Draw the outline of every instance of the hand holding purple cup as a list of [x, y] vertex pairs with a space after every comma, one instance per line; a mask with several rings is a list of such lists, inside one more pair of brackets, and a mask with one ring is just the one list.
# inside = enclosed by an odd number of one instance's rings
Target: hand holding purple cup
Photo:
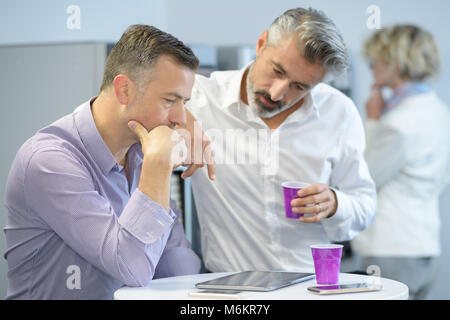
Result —
[[309, 186], [310, 184], [302, 182], [294, 181], [289, 181], [282, 183], [282, 184], [284, 196], [285, 210], [285, 212], [286, 218], [293, 219], [297, 219], [304, 216], [303, 214], [297, 214], [292, 212], [292, 208], [291, 203], [293, 199], [299, 198], [298, 193], [298, 191]]

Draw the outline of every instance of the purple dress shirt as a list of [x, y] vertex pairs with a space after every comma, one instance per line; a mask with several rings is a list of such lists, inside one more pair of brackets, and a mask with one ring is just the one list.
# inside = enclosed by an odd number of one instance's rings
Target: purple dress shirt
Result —
[[8, 287], [6, 299], [111, 299], [115, 290], [123, 286], [146, 286], [154, 278], [197, 273], [200, 269], [200, 260], [191, 249], [178, 218], [178, 212], [168, 212], [137, 188], [140, 176], [143, 157], [140, 144], [133, 145], [128, 152], [129, 182], [124, 168], [117, 163], [102, 139], [95, 125], [90, 107], [95, 98], [81, 105], [71, 114], [40, 130], [20, 148], [13, 163], [7, 182], [5, 205], [9, 211], [5, 229], [6, 251], [4, 256], [8, 263]]

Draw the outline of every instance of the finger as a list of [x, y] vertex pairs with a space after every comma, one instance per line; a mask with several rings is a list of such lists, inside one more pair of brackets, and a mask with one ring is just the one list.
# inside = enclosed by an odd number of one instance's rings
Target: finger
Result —
[[194, 134], [191, 138], [191, 142], [192, 162], [195, 164], [200, 165], [198, 164], [203, 164], [203, 157], [205, 141], [203, 139], [203, 135], [201, 130], [199, 126], [198, 125], [195, 127], [195, 131], [197, 131], [201, 133]]
[[142, 126], [139, 122], [132, 120], [128, 122], [128, 126], [138, 137], [141, 143], [148, 134], [148, 131], [146, 130], [144, 126]]
[[207, 165], [208, 175], [211, 181], [215, 179], [215, 163], [214, 158], [211, 147], [211, 144], [208, 142], [205, 147], [204, 152], [205, 161]]
[[331, 200], [330, 193], [325, 191], [318, 194], [316, 194], [302, 198], [297, 198], [292, 200], [291, 202], [291, 206], [294, 207], [299, 207], [304, 206], [310, 204], [316, 204], [329, 201]]
[[208, 166], [207, 164], [208, 175], [210, 180], [215, 180], [215, 165], [213, 164], [209, 164]]
[[304, 216], [299, 218], [299, 220], [305, 223], [316, 223], [323, 219], [325, 219], [327, 216], [325, 212], [322, 212], [322, 213], [312, 216]]
[[323, 219], [327, 218], [329, 214], [329, 203], [322, 203], [321, 206], [322, 210], [321, 212], [319, 206], [314, 206], [317, 213], [312, 213], [312, 215], [310, 216], [304, 216], [299, 218], [300, 221], [307, 223], [314, 223], [318, 222]]
[[184, 179], [185, 179], [192, 176], [198, 168], [203, 167], [203, 165], [193, 164], [192, 164], [182, 173], [181, 177]]
[[180, 165], [187, 162], [188, 160], [188, 149], [186, 145], [185, 140], [180, 136], [178, 132], [174, 131], [173, 130], [171, 138], [172, 142], [176, 143], [177, 144], [172, 147], [171, 154], [171, 159], [172, 163]]
[[185, 142], [188, 147], [191, 147], [191, 136], [189, 131], [184, 128], [176, 128], [174, 131], [178, 133], [180, 137], [180, 138], [184, 139]]
[[181, 140], [182, 139], [183, 139], [186, 147], [186, 158], [185, 163], [182, 164], [185, 165], [190, 165], [193, 163], [192, 159], [191, 140], [189, 131], [183, 128], [178, 128], [174, 130], [179, 134]]
[[324, 184], [318, 183], [319, 184], [314, 184], [302, 189], [298, 191], [297, 195], [300, 197], [303, 197], [323, 192], [327, 189], [328, 189], [328, 186]]
[[311, 206], [311, 205], [299, 207], [294, 207], [292, 208], [292, 212], [298, 214], [320, 214], [320, 213], [328, 211], [329, 206], [330, 208], [330, 203], [328, 202], [322, 202], [322, 203], [314, 205]]

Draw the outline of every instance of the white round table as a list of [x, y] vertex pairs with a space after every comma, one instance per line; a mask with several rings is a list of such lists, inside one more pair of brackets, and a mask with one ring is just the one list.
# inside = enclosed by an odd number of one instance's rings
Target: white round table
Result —
[[[308, 287], [317, 285], [315, 279], [293, 285], [269, 292], [258, 292], [242, 291], [240, 295], [241, 299], [262, 300], [406, 300], [409, 296], [409, 289], [405, 284], [392, 280], [384, 278], [375, 278], [363, 275], [341, 273], [339, 277], [339, 284], [359, 283], [372, 282], [376, 281], [383, 286], [381, 291], [328, 295], [320, 295], [312, 293], [307, 290]], [[165, 278], [153, 280], [147, 287], [123, 287], [117, 290], [114, 294], [114, 300], [204, 300], [207, 298], [195, 297], [189, 295], [190, 291], [196, 290], [195, 285], [196, 283], [228, 275], [233, 273], [209, 273]]]

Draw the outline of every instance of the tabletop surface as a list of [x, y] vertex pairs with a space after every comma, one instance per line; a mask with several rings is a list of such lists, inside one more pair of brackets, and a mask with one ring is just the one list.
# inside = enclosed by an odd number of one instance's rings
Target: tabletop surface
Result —
[[[380, 284], [384, 287], [380, 291], [327, 295], [320, 295], [312, 293], [307, 290], [308, 287], [317, 285], [315, 279], [293, 285], [269, 292], [258, 292], [242, 291], [239, 297], [240, 299], [261, 300], [365, 300], [407, 300], [409, 295], [409, 290], [407, 286], [401, 282], [379, 277], [371, 277], [363, 275], [341, 273], [339, 277], [339, 284], [360, 283], [373, 283]], [[227, 273], [209, 273], [183, 276], [157, 279], [153, 280], [147, 287], [123, 287], [114, 293], [114, 299], [119, 300], [203, 300], [207, 298], [189, 296], [189, 292], [197, 290], [195, 287], [195, 283], [213, 279], [233, 273], [231, 272]]]

